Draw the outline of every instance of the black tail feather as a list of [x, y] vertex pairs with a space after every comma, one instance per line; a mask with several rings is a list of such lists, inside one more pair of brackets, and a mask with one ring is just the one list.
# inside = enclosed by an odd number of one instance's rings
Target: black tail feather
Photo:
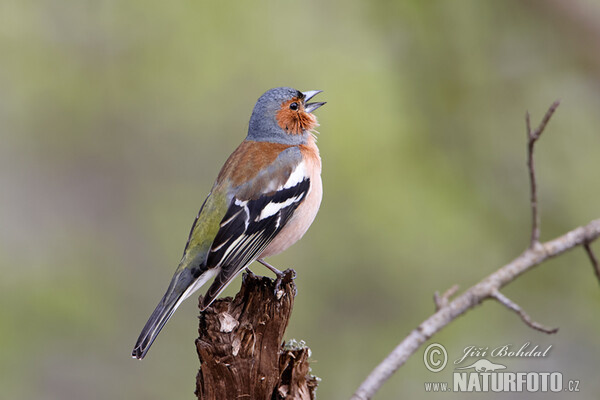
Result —
[[142, 330], [138, 338], [132, 353], [132, 357], [139, 359], [143, 359], [154, 341], [164, 326], [166, 324], [182, 301], [190, 295], [202, 285], [212, 275], [197, 269], [182, 268], [176, 271], [165, 294], [155, 309]]
[[138, 338], [132, 353], [132, 358], [143, 359], [154, 341], [164, 326], [176, 310], [176, 306], [178, 306], [179, 300], [182, 296], [181, 294], [167, 298], [168, 292], [159, 303], [153, 312], [140, 334]]

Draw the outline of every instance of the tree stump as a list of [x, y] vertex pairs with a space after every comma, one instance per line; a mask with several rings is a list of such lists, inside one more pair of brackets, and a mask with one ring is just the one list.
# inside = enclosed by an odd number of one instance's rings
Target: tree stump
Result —
[[315, 400], [314, 392], [319, 380], [310, 374], [309, 361], [310, 349], [293, 341], [287, 344], [283, 343], [283, 336], [290, 317], [296, 292], [296, 287], [293, 281], [296, 273], [292, 270], [287, 270], [276, 293], [274, 280], [264, 277], [259, 277], [251, 273], [244, 274], [240, 291], [235, 297], [216, 300], [210, 307], [200, 314], [199, 337], [196, 341], [197, 351], [201, 365], [197, 376], [195, 393], [198, 399], [207, 400], [229, 400], [234, 399], [263, 400]]

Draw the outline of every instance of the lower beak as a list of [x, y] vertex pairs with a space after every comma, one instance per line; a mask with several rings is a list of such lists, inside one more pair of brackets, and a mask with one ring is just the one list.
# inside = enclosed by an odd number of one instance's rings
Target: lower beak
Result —
[[302, 92], [304, 96], [305, 108], [305, 112], [311, 113], [317, 109], [327, 103], [325, 102], [310, 103], [306, 103], [317, 94], [323, 92], [320, 90], [314, 90], [310, 91]]

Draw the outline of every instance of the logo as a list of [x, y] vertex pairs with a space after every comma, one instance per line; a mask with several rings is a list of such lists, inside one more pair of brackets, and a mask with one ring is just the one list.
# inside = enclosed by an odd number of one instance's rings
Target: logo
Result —
[[[452, 382], [425, 382], [425, 391], [430, 392], [579, 392], [579, 380], [571, 379], [564, 379], [562, 371], [512, 371], [510, 365], [510, 359], [521, 358], [545, 358], [549, 356], [552, 345], [543, 348], [537, 345], [533, 346], [529, 341], [520, 346], [515, 346], [508, 344], [491, 349], [487, 347], [468, 346], [463, 349], [461, 356], [453, 361]], [[438, 343], [432, 343], [424, 351], [423, 359], [425, 367], [431, 372], [439, 373], [447, 366], [448, 352], [444, 346]], [[500, 358], [502, 362], [491, 361]]]
[[476, 372], [491, 372], [502, 369], [506, 369], [506, 366], [501, 364], [495, 364], [486, 359], [480, 359], [471, 365], [465, 367], [455, 368], [458, 370], [462, 370], [467, 369], [474, 368]]
[[438, 343], [432, 343], [425, 349], [424, 354], [424, 363], [427, 369], [432, 372], [438, 372], [444, 369], [447, 363], [448, 359], [448, 355], [446, 350], [444, 346]]

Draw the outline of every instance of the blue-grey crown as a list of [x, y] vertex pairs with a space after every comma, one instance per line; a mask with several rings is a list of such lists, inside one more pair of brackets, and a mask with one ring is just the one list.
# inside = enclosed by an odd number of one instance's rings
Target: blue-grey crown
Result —
[[282, 103], [294, 97], [298, 97], [302, 98], [303, 94], [298, 90], [288, 87], [279, 87], [268, 90], [258, 99], [254, 108], [250, 119], [247, 139], [257, 141], [268, 141], [294, 145], [305, 143], [307, 133], [300, 135], [291, 135], [285, 132], [278, 124], [275, 117]]

